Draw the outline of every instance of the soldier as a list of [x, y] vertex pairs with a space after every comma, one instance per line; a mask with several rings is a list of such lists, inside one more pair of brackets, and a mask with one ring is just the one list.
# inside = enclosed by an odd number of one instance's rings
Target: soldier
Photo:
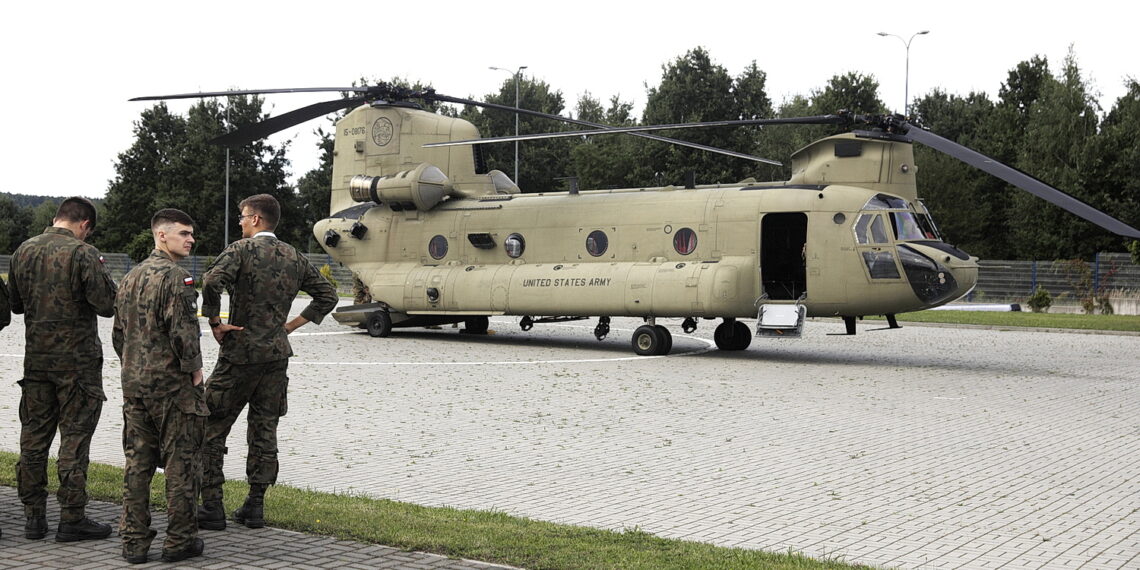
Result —
[[200, 473], [200, 455], [208, 411], [204, 397], [196, 292], [192, 276], [175, 262], [189, 256], [194, 243], [192, 218], [178, 209], [162, 209], [155, 213], [150, 224], [156, 246], [148, 258], [134, 268], [123, 278], [116, 301], [112, 344], [122, 363], [123, 417], [123, 445], [126, 461], [124, 483], [123, 514], [119, 525], [123, 557], [130, 563], [145, 563], [155, 531], [150, 528], [150, 486], [156, 467], [165, 465], [168, 524], [161, 560], [171, 563], [201, 555], [205, 546], [198, 536], [196, 505]]
[[47, 534], [46, 508], [48, 455], [57, 427], [60, 433], [58, 464], [59, 489], [57, 495], [61, 511], [55, 540], [63, 542], [105, 538], [111, 533], [111, 526], [86, 518], [86, 482], [90, 445], [105, 399], [101, 379], [103, 358], [96, 316], [113, 317], [116, 288], [98, 251], [84, 241], [96, 227], [96, 209], [86, 198], [72, 197], [60, 203], [51, 228], [19, 245], [10, 262], [10, 300], [12, 312], [25, 315], [25, 358], [19, 414], [21, 421], [20, 457], [17, 469], [18, 492], [27, 516], [25, 537], [39, 540]]
[[[267, 487], [276, 481], [278, 471], [277, 424], [287, 410], [287, 364], [292, 351], [286, 335], [309, 321], [319, 323], [336, 305], [338, 298], [334, 288], [295, 248], [277, 239], [273, 232], [280, 218], [280, 205], [272, 195], [260, 194], [242, 200], [238, 219], [244, 239], [234, 242], [214, 260], [204, 276], [202, 314], [208, 318], [214, 337], [221, 345], [218, 361], [207, 383], [206, 396], [211, 415], [207, 422], [201, 508], [198, 515], [200, 529], [223, 530], [227, 524], [222, 504], [223, 466], [226, 439], [237, 416], [249, 403], [247, 433], [248, 451], [246, 469], [250, 492], [242, 507], [233, 512], [234, 521], [253, 529], [265, 526], [263, 500]], [[299, 290], [308, 293], [313, 299], [299, 316], [286, 322], [291, 305]], [[219, 319], [222, 289], [229, 291], [230, 323], [222, 323]]]

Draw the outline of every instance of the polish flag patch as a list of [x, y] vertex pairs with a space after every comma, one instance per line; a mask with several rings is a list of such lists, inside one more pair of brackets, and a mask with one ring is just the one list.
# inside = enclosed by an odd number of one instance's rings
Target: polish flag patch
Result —
[[191, 277], [187, 277], [182, 281], [184, 281], [184, 285], [189, 286], [193, 286], [195, 282], [193, 278]]

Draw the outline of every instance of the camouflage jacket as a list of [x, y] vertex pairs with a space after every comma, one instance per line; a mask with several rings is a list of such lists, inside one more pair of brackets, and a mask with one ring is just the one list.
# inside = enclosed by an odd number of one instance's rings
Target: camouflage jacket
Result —
[[166, 397], [190, 383], [190, 373], [202, 368], [200, 345], [200, 327], [197, 315], [197, 294], [193, 278], [166, 253], [155, 249], [148, 258], [128, 272], [121, 282], [116, 300], [112, 344], [122, 363], [122, 387], [124, 397]]
[[229, 292], [229, 324], [245, 328], [226, 334], [219, 355], [236, 364], [262, 363], [288, 358], [293, 354], [284, 327], [293, 301], [299, 290], [308, 293], [313, 299], [300, 315], [317, 324], [337, 305], [338, 297], [334, 288], [303, 255], [290, 245], [269, 234], [261, 234], [232, 243], [216, 258], [205, 273], [202, 294], [202, 316], [213, 318], [220, 315], [222, 290]]
[[113, 317], [116, 286], [103, 264], [103, 258], [93, 246], [75, 238], [71, 231], [63, 228], [49, 227], [41, 234], [29, 239], [19, 246], [11, 258], [9, 274], [11, 310], [15, 313], [25, 315], [25, 371], [49, 371], [78, 370], [101, 366], [102, 348], [97, 329], [97, 316]]
[[8, 290], [4, 280], [0, 277], [0, 331], [11, 323], [11, 315]]

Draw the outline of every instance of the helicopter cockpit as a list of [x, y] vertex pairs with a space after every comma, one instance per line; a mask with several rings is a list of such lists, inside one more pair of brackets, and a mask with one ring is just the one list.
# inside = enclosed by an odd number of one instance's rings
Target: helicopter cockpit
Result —
[[924, 303], [932, 305], [947, 301], [967, 291], [973, 286], [974, 274], [970, 274], [968, 283], [959, 283], [955, 276], [954, 267], [958, 265], [974, 266], [969, 255], [943, 241], [928, 211], [920, 201], [912, 204], [901, 198], [884, 194], [876, 194], [863, 206], [853, 226], [857, 245], [872, 282], [895, 282], [905, 278], [919, 299]]

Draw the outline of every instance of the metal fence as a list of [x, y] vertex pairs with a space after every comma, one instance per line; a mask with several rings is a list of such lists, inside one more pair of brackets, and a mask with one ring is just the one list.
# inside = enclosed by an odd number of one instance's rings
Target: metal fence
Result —
[[[1057, 306], [1078, 305], [1080, 296], [1074, 287], [1074, 277], [1066, 272], [1065, 262], [1051, 261], [1017, 261], [981, 260], [978, 285], [965, 301], [972, 302], [1023, 302], [1039, 286], [1049, 291]], [[1140, 265], [1132, 263], [1128, 253], [1100, 253], [1089, 264], [1094, 290], [1113, 292], [1112, 299], [1118, 313], [1137, 314], [1140, 309], [1130, 310], [1129, 306], [1140, 304]], [[305, 254], [318, 269], [327, 264], [341, 294], [352, 294], [352, 272], [326, 254]], [[121, 278], [134, 264], [126, 254], [104, 253], [107, 266], [116, 279]], [[191, 256], [180, 262], [198, 281], [213, 258], [204, 256]], [[7, 274], [10, 256], [4, 254], [0, 259], [0, 273]]]

